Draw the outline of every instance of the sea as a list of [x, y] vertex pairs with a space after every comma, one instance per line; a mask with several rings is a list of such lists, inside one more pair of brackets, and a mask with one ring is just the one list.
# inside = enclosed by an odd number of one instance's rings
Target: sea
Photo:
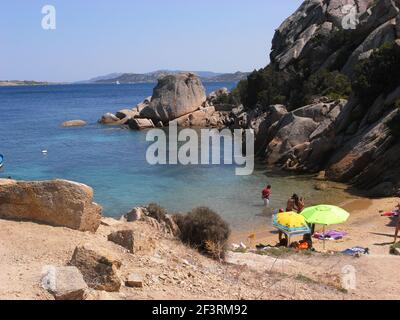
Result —
[[[178, 212], [185, 213], [197, 207], [206, 206], [220, 214], [231, 226], [234, 231], [250, 230], [270, 225], [272, 212], [280, 208], [285, 208], [287, 200], [294, 192], [305, 197], [307, 204], [333, 203], [337, 204], [339, 197], [346, 197], [342, 188], [330, 188], [325, 191], [316, 191], [314, 187], [315, 182], [310, 176], [289, 176], [269, 170], [262, 162], [257, 162], [255, 172], [249, 176], [236, 176], [235, 171], [236, 165], [202, 165], [198, 166], [170, 165], [150, 165], [146, 160], [146, 151], [151, 142], [146, 141], [146, 132], [131, 131], [125, 128], [104, 126], [97, 123], [102, 114], [133, 107], [151, 94], [155, 84], [72, 84], [66, 85], [0, 87], [0, 154], [4, 155], [4, 166], [0, 173], [0, 179], [9, 177], [20, 180], [35, 180], [64, 179], [81, 182], [94, 188], [95, 201], [103, 207], [103, 215], [118, 218], [134, 207], [151, 203], [158, 203], [172, 213]], [[261, 196], [261, 190], [268, 184], [272, 185], [271, 210], [265, 210]], [[85, 127], [65, 128], [61, 127], [62, 122], [76, 119], [84, 120], [89, 124]], [[232, 88], [237, 84], [229, 83], [204, 83], [207, 93], [222, 87]]]

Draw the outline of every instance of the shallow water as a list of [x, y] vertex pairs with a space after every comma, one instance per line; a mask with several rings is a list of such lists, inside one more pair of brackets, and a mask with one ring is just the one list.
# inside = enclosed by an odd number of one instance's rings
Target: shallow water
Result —
[[[220, 213], [231, 225], [236, 230], [255, 228], [270, 222], [270, 217], [263, 210], [260, 194], [262, 188], [267, 184], [273, 184], [272, 208], [285, 207], [287, 198], [295, 192], [305, 196], [308, 204], [325, 203], [338, 203], [338, 199], [345, 197], [344, 191], [335, 188], [325, 192], [314, 191], [314, 181], [307, 177], [283, 177], [268, 173], [260, 164], [252, 176], [235, 176], [233, 165], [209, 166], [149, 166], [144, 158], [148, 144], [145, 132], [134, 132], [129, 130], [98, 125], [96, 121], [103, 113], [133, 106], [152, 93], [153, 84], [137, 84], [133, 85], [72, 85], [0, 88], [0, 153], [5, 155], [5, 166], [0, 176], [28, 180], [40, 180], [58, 178], [78, 181], [92, 186], [95, 191], [95, 200], [103, 206], [105, 215], [118, 217], [134, 206], [156, 202], [173, 211], [185, 212], [195, 207], [206, 205]], [[62, 121], [81, 118], [90, 124], [82, 128], [60, 128]], [[235, 83], [213, 83], [205, 85], [208, 92], [224, 86], [232, 88]], [[49, 150], [47, 155], [42, 154], [41, 150]]]

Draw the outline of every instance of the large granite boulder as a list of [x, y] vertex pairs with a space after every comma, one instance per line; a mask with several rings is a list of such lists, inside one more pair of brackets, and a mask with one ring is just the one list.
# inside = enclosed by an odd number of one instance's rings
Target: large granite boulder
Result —
[[95, 232], [98, 228], [101, 222], [101, 216], [102, 208], [97, 204], [93, 202], [93, 189], [86, 185], [74, 182], [62, 180], [35, 182], [16, 181], [12, 180], [0, 179], [0, 218], [32, 221], [55, 226], [67, 227], [75, 230]]
[[[272, 44], [271, 61], [282, 70], [289, 67], [296, 59], [306, 58], [313, 66], [312, 71], [321, 67], [337, 48], [332, 48], [330, 39], [336, 34], [342, 31], [344, 26], [347, 28], [358, 28], [362, 21], [368, 19], [371, 7], [377, 1], [371, 0], [305, 0], [299, 9], [283, 22], [276, 32]], [[370, 25], [359, 34], [367, 35], [380, 25]], [[351, 16], [348, 8], [354, 8], [355, 17]], [[317, 65], [314, 66], [315, 62], [308, 59], [312, 56], [313, 60], [317, 59]], [[387, 15], [385, 20], [382, 23], [390, 20], [390, 15]]]
[[161, 121], [166, 123], [185, 115], [193, 112], [200, 108], [206, 100], [205, 90], [199, 77], [191, 73], [182, 73], [175, 75], [170, 75], [160, 79], [153, 92], [153, 95], [149, 106], [143, 109], [140, 114], [141, 117], [151, 119], [155, 122]]

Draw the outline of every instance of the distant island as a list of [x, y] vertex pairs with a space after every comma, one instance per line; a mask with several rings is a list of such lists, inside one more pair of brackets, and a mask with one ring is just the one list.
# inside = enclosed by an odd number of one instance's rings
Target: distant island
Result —
[[[0, 87], [23, 86], [53, 85], [62, 84], [116, 84], [114, 83], [123, 84], [150, 83], [156, 83], [159, 79], [169, 75], [177, 74], [183, 72], [179, 70], [160, 70], [152, 72], [140, 74], [138, 73], [113, 73], [106, 75], [97, 77], [87, 80], [75, 82], [51, 82], [45, 81], [23, 80], [0, 80]], [[192, 71], [197, 75], [198, 75], [203, 82], [238, 82], [247, 79], [247, 76], [251, 73], [247, 72], [223, 73], [219, 73], [207, 71]]]
[[[136, 73], [114, 73], [107, 75], [94, 78], [84, 81], [78, 83], [99, 84], [106, 84], [113, 83], [128, 84], [141, 83], [155, 83], [161, 78], [165, 76], [170, 75], [181, 73], [183, 71], [177, 70], [172, 71], [170, 70], [161, 70], [142, 74]], [[218, 73], [206, 71], [191, 71], [200, 77], [203, 82], [238, 82], [247, 78], [250, 73], [243, 72], [229, 73]]]
[[23, 80], [0, 80], [0, 87], [13, 86], [27, 86], [44, 85], [48, 85], [53, 84], [55, 83], [37, 81]]

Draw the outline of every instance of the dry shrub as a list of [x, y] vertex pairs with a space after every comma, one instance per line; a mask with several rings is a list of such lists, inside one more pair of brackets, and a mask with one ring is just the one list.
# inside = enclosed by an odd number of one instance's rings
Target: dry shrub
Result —
[[230, 235], [230, 230], [229, 226], [217, 213], [206, 207], [201, 207], [193, 210], [186, 215], [176, 215], [175, 220], [178, 225], [181, 232], [180, 239], [181, 237], [182, 242], [198, 249], [202, 253], [206, 254], [216, 259], [223, 259], [225, 255], [228, 239]]
[[166, 216], [168, 213], [166, 209], [155, 203], [151, 203], [145, 208], [149, 211], [148, 212], [149, 217], [156, 219], [159, 222], [165, 221], [166, 220]]

